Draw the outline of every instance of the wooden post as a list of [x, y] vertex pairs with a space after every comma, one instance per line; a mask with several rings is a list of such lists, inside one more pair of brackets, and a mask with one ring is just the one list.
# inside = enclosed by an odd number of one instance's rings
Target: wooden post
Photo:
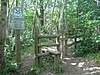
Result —
[[60, 35], [59, 36], [57, 39], [57, 42], [59, 45], [57, 45], [57, 50], [60, 51]]
[[37, 36], [38, 32], [39, 34], [38, 28], [39, 27], [35, 26], [35, 57], [36, 55], [35, 61], [36, 64], [39, 68], [40, 63], [39, 59], [41, 58], [37, 56], [38, 53], [39, 55], [39, 49], [37, 45], [38, 43], [39, 45], [39, 38]]
[[68, 40], [68, 34], [65, 34], [65, 39], [66, 37], [65, 42], [65, 54], [64, 52], [65, 57], [68, 56], [68, 48], [67, 44]]
[[60, 65], [60, 54], [56, 54], [54, 57], [54, 69], [56, 72], [59, 67]]
[[15, 44], [16, 56], [16, 60], [19, 64], [21, 60], [21, 56], [20, 47], [20, 30], [15, 30]]
[[[15, 46], [16, 56], [16, 60], [19, 64], [21, 62], [21, 58], [20, 45], [20, 30], [15, 30]], [[16, 0], [16, 8], [18, 5], [18, 0]]]

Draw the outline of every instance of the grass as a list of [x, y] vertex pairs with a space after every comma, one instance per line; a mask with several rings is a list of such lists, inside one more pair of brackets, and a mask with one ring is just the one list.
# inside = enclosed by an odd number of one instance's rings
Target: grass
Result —
[[34, 52], [34, 46], [32, 46], [25, 48], [22, 52], [22, 58], [29, 54], [29, 53]]
[[53, 38], [52, 40], [48, 39], [41, 39], [41, 43], [46, 44], [51, 44], [55, 43], [55, 40]]

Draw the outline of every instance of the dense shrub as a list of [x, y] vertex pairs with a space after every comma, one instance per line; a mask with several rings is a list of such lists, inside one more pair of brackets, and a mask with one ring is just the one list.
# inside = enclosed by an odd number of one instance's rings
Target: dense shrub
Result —
[[89, 53], [96, 53], [100, 51], [99, 46], [100, 46], [100, 42], [96, 42], [96, 40], [94, 39], [89, 38], [83, 41], [83, 42], [76, 45], [76, 48], [72, 49], [72, 51], [76, 54], [74, 55], [81, 56], [82, 56]]

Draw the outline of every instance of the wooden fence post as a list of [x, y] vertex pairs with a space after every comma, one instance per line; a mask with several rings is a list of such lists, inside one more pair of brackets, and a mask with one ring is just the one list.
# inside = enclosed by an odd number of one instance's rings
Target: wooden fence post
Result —
[[[16, 28], [15, 33], [15, 46], [16, 56], [16, 60], [19, 64], [21, 62], [21, 58], [20, 45], [20, 30], [17, 30]], [[18, 0], [16, 0], [16, 8], [18, 5]]]

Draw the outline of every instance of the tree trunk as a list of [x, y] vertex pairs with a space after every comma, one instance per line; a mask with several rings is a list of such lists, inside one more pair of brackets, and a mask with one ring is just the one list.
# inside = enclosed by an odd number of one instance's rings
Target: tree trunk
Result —
[[4, 49], [6, 37], [6, 33], [7, 23], [7, 1], [5, 0], [1, 0], [1, 9], [0, 14], [1, 12], [0, 17], [0, 68], [1, 70], [4, 69], [5, 65], [4, 53]]
[[40, 14], [41, 12], [40, 17], [41, 26], [45, 25], [44, 24], [44, 11], [43, 4], [43, 0], [40, 0]]

